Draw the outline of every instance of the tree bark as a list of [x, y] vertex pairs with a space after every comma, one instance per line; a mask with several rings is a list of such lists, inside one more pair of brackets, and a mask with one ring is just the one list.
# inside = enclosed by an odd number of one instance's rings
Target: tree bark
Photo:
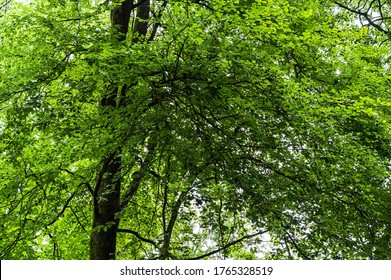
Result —
[[136, 37], [133, 37], [133, 42], [137, 42], [140, 36], [145, 36], [147, 33], [148, 24], [147, 20], [149, 19], [150, 8], [150, 1], [148, 0], [140, 0], [144, 2], [137, 8], [137, 14], [133, 30], [133, 35]]
[[120, 189], [121, 179], [119, 175], [121, 164], [121, 159], [114, 153], [105, 160], [98, 176], [94, 192], [94, 206], [92, 231], [90, 239], [90, 259], [97, 260], [104, 260], [115, 259], [116, 247], [116, 239], [119, 219], [114, 216], [118, 212], [120, 203]]
[[[94, 203], [93, 221], [90, 239], [90, 259], [95, 260], [104, 260], [115, 259], [116, 253], [116, 239], [119, 222], [120, 222], [116, 214], [121, 208], [120, 194], [121, 192], [121, 178], [120, 174], [121, 168], [120, 148], [116, 147], [116, 151], [108, 155], [103, 162], [101, 169], [98, 175], [93, 195]], [[119, 32], [116, 38], [119, 43], [126, 40], [132, 9], [138, 6], [137, 14], [143, 20], [147, 20], [149, 16], [149, 1], [141, 0], [134, 6], [132, 0], [125, 0], [111, 11], [111, 26]], [[121, 100], [118, 104], [116, 100], [122, 89], [127, 88], [127, 85], [118, 85], [109, 95], [103, 98], [100, 103], [102, 107], [113, 107], [114, 110], [122, 104]], [[135, 36], [145, 35], [147, 31], [147, 22], [136, 20], [133, 32], [138, 34]]]

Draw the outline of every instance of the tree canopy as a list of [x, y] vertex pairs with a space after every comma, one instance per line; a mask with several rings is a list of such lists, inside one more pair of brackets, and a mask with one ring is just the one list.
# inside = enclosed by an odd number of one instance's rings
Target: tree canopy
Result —
[[390, 185], [391, 135], [390, 48], [387, 18], [391, 8], [387, 1], [368, 1], [212, 0], [155, 0], [123, 1], [83, 0], [37, 0], [33, 1], [1, 1], [0, 34], [0, 222], [0, 259], [298, 259], [391, 259], [391, 192]]

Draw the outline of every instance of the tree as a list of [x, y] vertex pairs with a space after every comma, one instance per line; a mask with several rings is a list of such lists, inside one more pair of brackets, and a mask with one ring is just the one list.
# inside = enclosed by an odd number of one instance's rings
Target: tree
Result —
[[333, 1], [289, 1], [285, 0], [211, 1], [67, 1], [36, 0], [28, 4], [14, 3], [1, 19], [0, 90], [2, 108], [0, 118], [2, 222], [0, 246], [3, 258], [126, 259], [279, 258], [358, 258], [389, 259], [391, 231], [389, 173], [390, 147], [389, 118], [390, 106], [388, 82], [387, 45], [376, 41], [365, 27], [355, 24], [350, 14], [337, 9]]

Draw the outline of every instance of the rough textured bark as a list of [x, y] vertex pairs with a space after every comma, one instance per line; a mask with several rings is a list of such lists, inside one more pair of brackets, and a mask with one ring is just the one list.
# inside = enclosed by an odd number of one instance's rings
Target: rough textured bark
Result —
[[114, 154], [112, 154], [105, 160], [98, 177], [94, 192], [94, 213], [91, 237], [90, 238], [90, 259], [101, 259], [105, 260], [110, 259], [115, 259], [116, 245], [116, 238], [119, 221], [115, 216], [119, 209], [120, 197], [120, 180], [119, 173], [121, 166], [120, 158]]
[[118, 36], [118, 41], [122, 41], [125, 40], [128, 32], [131, 12], [133, 8], [133, 1], [129, 0], [125, 0], [122, 4], [115, 8], [111, 10], [110, 16], [111, 22], [112, 27], [116, 28], [120, 34], [119, 38]]
[[135, 23], [134, 28], [134, 36], [135, 34], [137, 39], [139, 35], [144, 36], [147, 34], [148, 23], [147, 21], [149, 18], [150, 8], [149, 10], [150, 5], [150, 1], [148, 0], [144, 0], [141, 5], [137, 8], [137, 14]]
[[[121, 189], [121, 180], [120, 176], [121, 166], [121, 160], [118, 149], [112, 153], [104, 160], [98, 175], [93, 195], [94, 201], [94, 213], [90, 243], [90, 259], [100, 260], [115, 259], [116, 251], [116, 239], [119, 223], [119, 219], [115, 216], [121, 207], [120, 195]], [[129, 29], [129, 25], [132, 9], [138, 6], [137, 14], [142, 20], [147, 20], [149, 15], [149, 1], [142, 0], [133, 6], [133, 1], [125, 0], [111, 11], [111, 25], [118, 30], [119, 34], [117, 38], [118, 42], [125, 41]], [[129, 87], [126, 85], [118, 85], [111, 93], [111, 94], [102, 99], [100, 103], [102, 107], [116, 107], [121, 106], [121, 101], [117, 103], [116, 98], [125, 89]], [[147, 22], [136, 20], [134, 31], [140, 35], [145, 35], [147, 31]]]

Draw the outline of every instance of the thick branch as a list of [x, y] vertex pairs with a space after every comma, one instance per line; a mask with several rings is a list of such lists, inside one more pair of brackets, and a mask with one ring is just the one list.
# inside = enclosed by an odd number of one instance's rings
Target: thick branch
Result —
[[81, 222], [79, 218], [75, 212], [72, 208], [71, 206], [70, 208], [71, 212], [72, 212], [76, 219], [78, 223], [85, 233], [89, 234], [87, 230], [85, 228]]
[[118, 229], [117, 232], [129, 233], [132, 234], [142, 241], [150, 244], [154, 246], [154, 247], [159, 249], [159, 248], [155, 242], [149, 239], [142, 237], [138, 232], [128, 229]]
[[[64, 213], [69, 204], [76, 194], [76, 192], [74, 192], [67, 200], [64, 205], [61, 211], [57, 214], [56, 218], [52, 221], [45, 225], [45, 227], [49, 226], [55, 223]], [[80, 183], [78, 187], [77, 186], [77, 190], [80, 186], [84, 184], [85, 183]]]
[[156, 144], [152, 144], [148, 149], [148, 153], [145, 160], [141, 163], [139, 170], [132, 174], [132, 182], [128, 190], [125, 194], [120, 205], [120, 210], [124, 209], [137, 191], [142, 180], [142, 179], [147, 172], [149, 172], [149, 166], [151, 165]]
[[353, 9], [337, 1], [334, 1], [335, 4], [340, 7], [347, 10], [348, 11], [363, 17], [369, 22], [367, 23], [381, 32], [387, 35], [389, 34], [389, 31], [383, 28], [378, 24], [377, 25], [373, 19], [372, 19], [368, 13], [368, 11], [364, 12], [361, 12], [363, 11]]
[[10, 5], [13, 0], [7, 0], [5, 1], [3, 2], [5, 3], [0, 4], [0, 9], [4, 9], [6, 11]]
[[[148, 38], [148, 42], [153, 41], [155, 38], [158, 28], [161, 24], [158, 22], [156, 22], [153, 26], [151, 34], [149, 40]], [[163, 11], [167, 5], [168, 4], [168, 0], [165, 0], [160, 9], [157, 15], [154, 14], [154, 16], [156, 19], [160, 19], [162, 15]]]
[[304, 251], [302, 251], [293, 238], [287, 231], [286, 233], [289, 239], [295, 248], [304, 258], [304, 259], [308, 260], [312, 259], [309, 256], [304, 253]]
[[202, 259], [206, 257], [210, 256], [224, 250], [234, 245], [243, 241], [268, 232], [268, 230], [263, 231], [259, 232], [253, 234], [247, 235], [237, 240], [231, 242], [220, 248], [210, 252], [196, 257], [188, 259], [190, 260], [197, 260]]
[[[85, 180], [86, 179], [85, 177], [68, 170], [63, 168], [59, 167], [59, 170], [63, 171], [74, 176], [77, 176]], [[91, 195], [93, 196], [94, 192], [91, 186], [88, 182], [83, 182], [85, 183], [81, 183], [79, 186], [83, 185], [82, 184], [86, 185], [87, 188]]]

